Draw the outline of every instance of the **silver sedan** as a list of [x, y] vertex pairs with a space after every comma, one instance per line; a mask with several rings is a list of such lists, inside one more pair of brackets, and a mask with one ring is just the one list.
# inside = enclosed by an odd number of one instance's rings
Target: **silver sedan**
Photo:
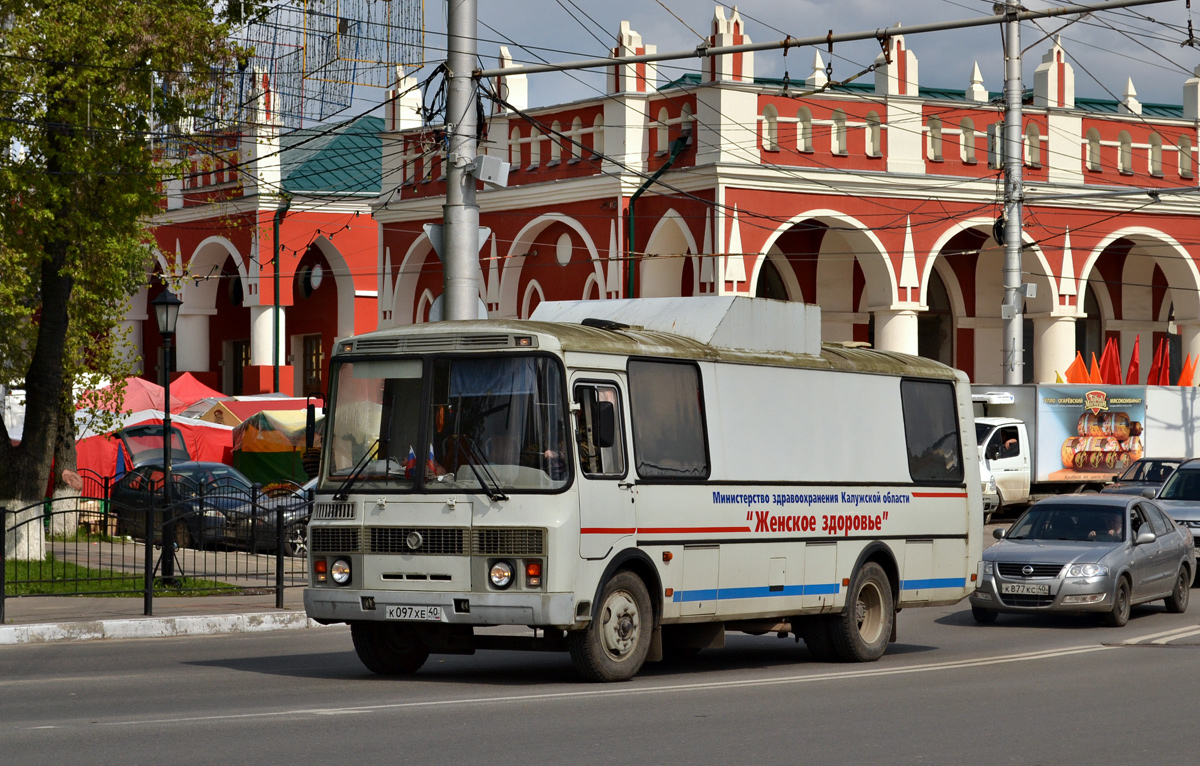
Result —
[[976, 591], [969, 597], [974, 619], [982, 624], [994, 622], [998, 613], [1099, 612], [1106, 624], [1119, 627], [1127, 623], [1132, 605], [1164, 598], [1169, 612], [1186, 611], [1196, 561], [1192, 535], [1165, 514], [1153, 500], [1140, 497], [1113, 495], [1086, 495], [1047, 499], [1033, 505], [1007, 530], [994, 531], [1000, 541], [984, 551]]

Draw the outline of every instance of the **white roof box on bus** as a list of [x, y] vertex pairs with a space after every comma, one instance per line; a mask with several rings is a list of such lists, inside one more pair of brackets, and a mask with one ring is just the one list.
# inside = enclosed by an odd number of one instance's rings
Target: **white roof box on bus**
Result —
[[734, 296], [704, 296], [606, 300], [544, 302], [538, 305], [530, 318], [536, 321], [579, 323], [586, 319], [607, 320], [646, 330], [677, 334], [717, 347], [758, 351], [775, 351], [814, 355], [821, 354], [820, 311], [819, 306], [793, 302]]

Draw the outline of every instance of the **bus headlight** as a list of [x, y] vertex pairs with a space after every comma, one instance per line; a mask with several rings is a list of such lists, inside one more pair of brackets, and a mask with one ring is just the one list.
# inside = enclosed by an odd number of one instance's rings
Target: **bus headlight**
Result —
[[489, 574], [491, 582], [496, 588], [504, 589], [510, 586], [513, 580], [513, 567], [508, 561], [497, 561], [491, 566]]
[[337, 585], [347, 585], [351, 580], [351, 566], [349, 561], [345, 559], [336, 559], [330, 567], [330, 577]]

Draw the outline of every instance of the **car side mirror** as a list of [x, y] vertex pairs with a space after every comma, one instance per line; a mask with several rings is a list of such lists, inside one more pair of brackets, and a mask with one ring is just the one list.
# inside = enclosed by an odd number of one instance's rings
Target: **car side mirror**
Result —
[[994, 443], [989, 445], [985, 454], [985, 458], [989, 460], [997, 460], [1000, 456], [1000, 445]]
[[1157, 539], [1155, 533], [1150, 530], [1143, 530], [1137, 534], [1135, 542], [1138, 545], [1142, 545], [1152, 543]]
[[1115, 473], [1112, 477], [1112, 482], [1116, 482], [1120, 480], [1120, 475]]
[[998, 540], [1004, 539], [1006, 535], [1007, 530], [1004, 528], [995, 528], [993, 531], [993, 537]]
[[1142, 490], [1142, 496], [1148, 498], [1153, 498], [1157, 495], [1157, 490], [1153, 488], [1149, 488]]
[[600, 448], [610, 448], [614, 445], [616, 437], [616, 421], [615, 408], [613, 402], [607, 401], [596, 401], [596, 427], [595, 432], [596, 446]]

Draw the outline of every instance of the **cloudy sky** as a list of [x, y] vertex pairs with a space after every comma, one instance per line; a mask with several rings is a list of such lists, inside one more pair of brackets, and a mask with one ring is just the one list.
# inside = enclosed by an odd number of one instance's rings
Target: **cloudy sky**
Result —
[[[1044, 37], [1061, 31], [1064, 46], [1075, 67], [1077, 96], [1119, 99], [1131, 77], [1141, 101], [1180, 104], [1182, 83], [1200, 62], [1200, 48], [1184, 47], [1190, 13], [1183, 0], [1172, 0], [1163, 4], [1100, 13], [1076, 22], [1061, 19], [1023, 23], [1021, 45], [1027, 49], [1024, 67], [1026, 86], [1031, 87], [1035, 68], [1050, 45]], [[484, 0], [480, 1], [479, 52], [485, 66], [493, 66], [500, 45], [508, 45], [515, 60], [560, 62], [606, 55], [622, 20], [628, 20], [646, 43], [657, 45], [659, 53], [693, 49], [702, 35], [707, 35], [717, 2], [708, 0]], [[838, 33], [871, 30], [901, 22], [904, 26], [992, 15], [992, 0], [743, 0], [737, 4], [750, 38], [756, 42], [822, 35], [831, 29]], [[922, 86], [966, 88], [974, 61], [979, 63], [987, 89], [1002, 90], [1003, 48], [999, 26], [910, 35], [907, 46], [918, 56]], [[601, 75], [588, 72], [530, 75], [530, 104], [537, 107], [591, 96], [605, 87]], [[780, 51], [756, 53], [756, 74], [781, 77], [786, 69], [794, 81], [810, 74], [814, 48], [793, 49], [785, 59]], [[834, 46], [834, 79], [844, 79], [869, 65], [879, 50], [874, 40]], [[445, 2], [425, 2], [427, 60], [444, 57]], [[660, 64], [660, 82], [699, 68], [694, 60]], [[1024, 0], [1027, 9], [1062, 5], [1041, 0]]]

